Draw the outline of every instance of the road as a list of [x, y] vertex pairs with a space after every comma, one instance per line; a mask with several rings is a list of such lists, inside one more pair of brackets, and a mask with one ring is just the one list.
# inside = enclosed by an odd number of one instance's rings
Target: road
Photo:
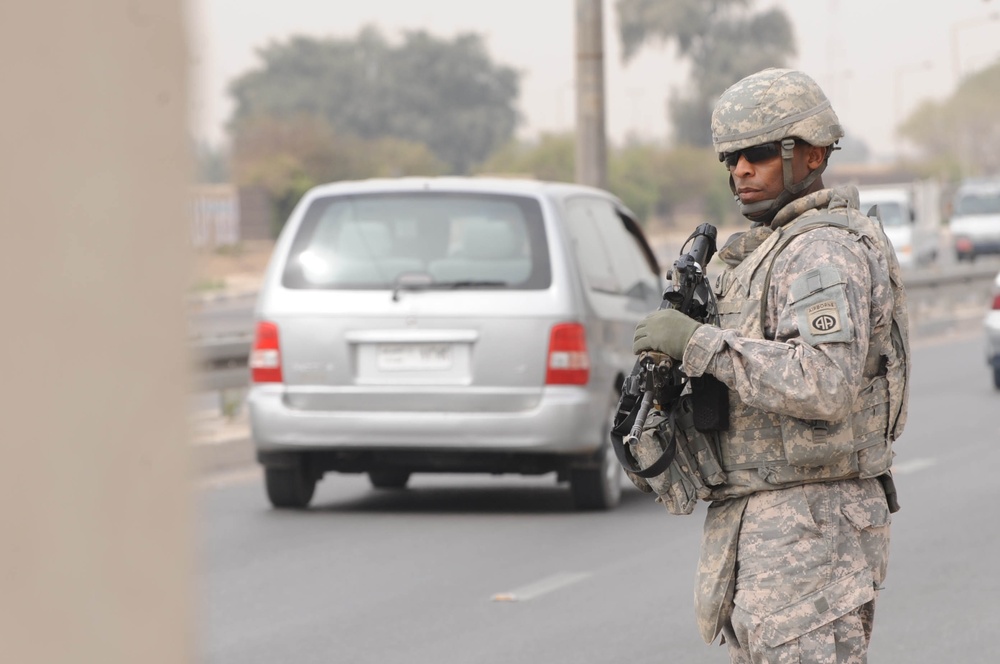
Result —
[[[408, 490], [374, 491], [363, 476], [332, 475], [320, 483], [313, 508], [302, 513], [270, 511], [256, 470], [207, 479], [198, 490], [198, 580], [200, 660], [206, 664], [309, 663], [505, 664], [727, 662], [723, 648], [702, 644], [693, 619], [692, 584], [704, 507], [687, 517], [670, 516], [646, 495], [629, 489], [619, 509], [606, 513], [574, 513], [567, 489], [555, 486], [554, 477], [415, 476]], [[993, 564], [1000, 542], [995, 506], [1000, 502], [1000, 416], [1000, 394], [992, 389], [979, 335], [916, 344], [908, 427], [897, 447], [895, 466], [902, 510], [894, 516], [891, 563], [877, 614], [871, 661], [920, 664], [996, 662], [995, 634], [1000, 633], [1000, 570]]]

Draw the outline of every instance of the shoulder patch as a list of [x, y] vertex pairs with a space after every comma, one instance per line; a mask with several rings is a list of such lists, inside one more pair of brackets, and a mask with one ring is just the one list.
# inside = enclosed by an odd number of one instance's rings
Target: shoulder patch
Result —
[[800, 337], [812, 346], [821, 343], [848, 342], [853, 341], [853, 329], [850, 323], [846, 292], [846, 281], [836, 268], [826, 266], [810, 270], [796, 279], [790, 286], [790, 296], [792, 308], [799, 328]]

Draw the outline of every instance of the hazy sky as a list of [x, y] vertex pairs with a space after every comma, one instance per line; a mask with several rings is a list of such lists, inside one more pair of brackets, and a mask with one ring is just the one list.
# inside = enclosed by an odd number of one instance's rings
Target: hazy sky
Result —
[[[279, 0], [188, 0], [192, 62], [193, 103], [192, 122], [197, 135], [216, 144], [225, 137], [222, 126], [233, 109], [225, 88], [231, 79], [260, 64], [255, 50], [269, 42], [294, 35], [353, 37], [363, 25], [378, 25], [393, 39], [401, 30], [424, 29], [441, 38], [469, 31], [483, 34], [493, 60], [522, 71], [520, 105], [524, 121], [518, 132], [526, 138], [548, 130], [571, 130], [574, 118], [574, 0], [505, 0], [493, 3], [474, 0]], [[757, 7], [781, 6], [793, 21], [799, 54], [793, 65], [811, 74], [826, 90], [848, 133], [867, 142], [877, 154], [893, 153], [893, 124], [924, 99], [941, 99], [953, 91], [958, 76], [987, 65], [1000, 56], [1000, 0], [933, 0], [919, 3], [912, 0], [757, 0]], [[672, 47], [647, 48], [626, 65], [621, 62], [613, 0], [604, 0], [608, 132], [612, 141], [620, 141], [631, 132], [651, 138], [667, 138], [666, 104], [671, 92], [684, 84], [686, 67], [675, 58]]]

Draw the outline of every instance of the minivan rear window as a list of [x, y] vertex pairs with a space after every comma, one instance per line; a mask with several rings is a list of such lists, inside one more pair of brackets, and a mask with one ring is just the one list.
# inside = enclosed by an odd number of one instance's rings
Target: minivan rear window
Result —
[[329, 196], [312, 201], [295, 235], [283, 275], [283, 286], [296, 289], [388, 289], [408, 285], [432, 289], [475, 287], [505, 289], [545, 289], [552, 281], [541, 207], [537, 200], [523, 196], [471, 193], [407, 192]]

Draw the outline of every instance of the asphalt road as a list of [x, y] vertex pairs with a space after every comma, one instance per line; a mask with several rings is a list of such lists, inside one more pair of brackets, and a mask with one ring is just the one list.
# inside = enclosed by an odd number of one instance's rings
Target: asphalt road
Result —
[[[692, 587], [704, 507], [687, 517], [672, 516], [639, 491], [628, 490], [619, 509], [605, 513], [574, 513], [567, 488], [557, 486], [552, 475], [537, 478], [417, 475], [405, 491], [374, 491], [363, 476], [330, 475], [320, 483], [313, 509], [300, 513], [269, 510], [257, 471], [205, 480], [198, 493], [197, 616], [200, 661], [211, 664], [310, 663], [506, 664], [728, 662], [723, 648], [702, 644], [693, 619]], [[889, 574], [878, 607], [870, 661], [920, 664], [996, 662], [995, 635], [1000, 632], [1000, 570], [993, 564], [1000, 544], [996, 507], [1000, 502], [1000, 394], [992, 388], [980, 336], [916, 345], [908, 427], [897, 447], [895, 466], [902, 510], [895, 515]]]

